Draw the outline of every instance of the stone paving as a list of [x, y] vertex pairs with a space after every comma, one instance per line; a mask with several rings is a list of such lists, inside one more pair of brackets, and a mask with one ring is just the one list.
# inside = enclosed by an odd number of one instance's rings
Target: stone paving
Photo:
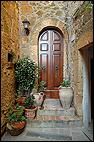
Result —
[[[29, 117], [27, 120], [27, 124], [25, 129], [23, 133], [22, 133], [18, 136], [12, 136], [7, 132], [4, 134], [1, 140], [2, 141], [93, 141], [93, 127], [88, 128], [90, 129], [84, 129], [86, 128], [82, 127], [82, 119], [77, 116], [68, 116], [56, 115], [54, 114], [56, 113], [52, 111], [60, 111], [58, 110], [56, 106], [59, 106], [59, 102], [57, 101], [51, 100], [54, 107], [53, 107], [51, 107], [50, 102], [49, 100], [49, 103], [45, 101], [43, 110], [39, 110], [38, 110], [36, 118], [33, 120], [32, 121]], [[45, 115], [44, 111], [45, 109], [46, 107], [46, 110], [53, 110], [51, 111], [53, 112], [51, 113], [55, 115], [49, 115], [49, 112]], [[43, 112], [43, 116], [41, 112], [41, 111]], [[49, 104], [48, 106], [46, 105]], [[54, 110], [52, 109], [54, 108]]]
[[6, 132], [3, 136], [1, 140], [2, 141], [93, 141], [93, 132], [94, 131], [90, 130], [89, 131], [85, 129], [80, 127], [72, 128], [30, 128], [26, 127], [23, 133], [22, 133], [18, 136], [12, 136], [8, 133]]

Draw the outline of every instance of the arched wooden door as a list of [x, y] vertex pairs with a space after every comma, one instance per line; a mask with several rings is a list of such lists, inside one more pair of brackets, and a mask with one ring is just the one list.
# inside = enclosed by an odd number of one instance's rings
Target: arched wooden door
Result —
[[58, 88], [60, 84], [61, 80], [62, 82], [63, 73], [62, 75], [63, 71], [63, 39], [59, 32], [58, 32], [55, 30], [47, 30], [45, 31], [40, 35], [39, 40], [39, 57], [40, 73], [40, 81], [42, 80], [46, 82], [46, 91], [45, 91], [47, 98], [57, 98], [59, 97], [58, 92], [59, 94]]

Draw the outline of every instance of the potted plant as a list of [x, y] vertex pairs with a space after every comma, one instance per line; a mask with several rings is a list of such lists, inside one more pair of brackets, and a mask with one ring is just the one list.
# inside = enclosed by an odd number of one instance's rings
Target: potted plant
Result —
[[32, 90], [34, 87], [35, 82], [38, 77], [38, 68], [36, 64], [34, 64], [36, 63], [32, 61], [29, 57], [27, 57], [17, 60], [17, 62], [15, 64], [15, 71], [16, 87], [16, 101], [18, 104], [23, 106], [26, 98], [27, 97], [31, 94], [29, 93], [33, 91]]
[[24, 102], [25, 112], [25, 116], [28, 118], [34, 119], [36, 116], [37, 110], [37, 106], [35, 104], [35, 98], [32, 94], [32, 96], [27, 97]]
[[20, 106], [24, 106], [24, 101], [25, 103], [26, 96], [21, 95], [19, 91], [18, 91], [15, 96], [15, 102], [19, 104]]
[[42, 109], [43, 108], [43, 104], [46, 96], [45, 97], [44, 90], [46, 89], [45, 86], [46, 82], [42, 80], [38, 85], [38, 86], [37, 90], [36, 87], [33, 89], [31, 94], [29, 95], [32, 95], [32, 93], [35, 98], [36, 106], [37, 104], [38, 108]]
[[42, 81], [39, 82], [38, 88], [38, 92], [44, 92], [45, 88], [46, 90], [45, 84], [46, 86], [46, 82], [42, 80]]
[[71, 80], [66, 79], [64, 81], [63, 79], [63, 83], [62, 81], [59, 88], [59, 96], [60, 102], [64, 109], [69, 109], [72, 103], [73, 97], [73, 91], [71, 86], [69, 85], [71, 84], [70, 81]]
[[10, 135], [14, 136], [15, 135], [16, 136], [22, 133], [26, 125], [26, 117], [24, 115], [24, 107], [20, 106], [17, 104], [15, 105], [17, 106], [10, 106], [9, 111], [8, 109], [8, 114], [7, 118], [8, 118], [7, 126], [7, 130], [10, 134]]
[[37, 65], [28, 57], [23, 58], [18, 60], [17, 61], [15, 64], [15, 74], [16, 84], [16, 88], [17, 94], [19, 91], [21, 95], [24, 96], [29, 96], [30, 92], [32, 92], [32, 90], [34, 87], [35, 81], [37, 78], [37, 72], [38, 74], [37, 69], [38, 69]]

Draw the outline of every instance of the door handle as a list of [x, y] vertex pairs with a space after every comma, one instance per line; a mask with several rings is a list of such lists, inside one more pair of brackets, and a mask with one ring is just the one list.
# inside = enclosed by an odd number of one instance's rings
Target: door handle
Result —
[[43, 66], [41, 67], [44, 72], [46, 68], [46, 66], [45, 65], [41, 65]]
[[55, 65], [55, 69], [58, 70], [58, 65]]
[[58, 69], [59, 71], [58, 65], [55, 65], [55, 71], [56, 69], [55, 73], [56, 79], [58, 76]]

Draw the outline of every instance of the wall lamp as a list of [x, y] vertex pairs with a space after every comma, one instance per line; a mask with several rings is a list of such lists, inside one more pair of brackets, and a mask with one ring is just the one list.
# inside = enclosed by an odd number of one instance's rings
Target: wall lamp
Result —
[[25, 31], [26, 35], [28, 36], [30, 31], [29, 28], [30, 22], [26, 19], [23, 20], [25, 21], [22, 21]]

